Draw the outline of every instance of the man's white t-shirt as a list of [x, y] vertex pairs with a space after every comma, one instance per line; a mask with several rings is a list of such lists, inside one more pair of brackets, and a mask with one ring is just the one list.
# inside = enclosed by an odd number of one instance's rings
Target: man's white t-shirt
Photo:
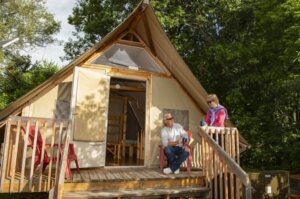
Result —
[[[171, 141], [171, 142], [176, 141], [181, 137], [179, 136], [186, 137], [186, 133], [182, 126], [180, 124], [176, 123], [174, 123], [172, 128], [165, 126], [166, 127], [162, 128], [161, 133], [162, 144], [164, 147], [168, 146], [168, 142]], [[175, 145], [178, 146], [182, 146], [182, 142], [181, 144]]]

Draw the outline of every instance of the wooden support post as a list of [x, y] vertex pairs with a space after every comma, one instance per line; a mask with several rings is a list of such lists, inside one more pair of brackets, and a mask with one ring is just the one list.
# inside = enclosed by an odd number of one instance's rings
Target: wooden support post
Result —
[[125, 148], [126, 140], [126, 129], [127, 131], [126, 127], [127, 119], [128, 105], [127, 107], [128, 101], [128, 97], [124, 97], [123, 112], [123, 126], [122, 130], [123, 128], [122, 137], [122, 157], [125, 157], [125, 152], [126, 146]]
[[17, 122], [17, 127], [16, 132], [13, 132], [16, 134], [13, 146], [12, 162], [11, 165], [11, 173], [10, 188], [10, 192], [13, 192], [14, 190], [14, 184], [15, 176], [16, 166], [17, 156], [18, 152], [19, 140], [21, 125], [21, 121], [19, 118]]
[[60, 160], [59, 162], [60, 156], [60, 149], [62, 141], [62, 133], [63, 125], [60, 121], [59, 125], [58, 140], [57, 145], [58, 143], [58, 148], [56, 154], [56, 156], [58, 160], [56, 161], [55, 176], [55, 185], [59, 184], [58, 183], [59, 173], [59, 164]]
[[24, 178], [25, 172], [26, 156], [28, 141], [29, 131], [30, 125], [30, 121], [27, 121], [26, 124], [26, 126], [24, 138], [24, 142], [22, 156], [22, 161], [21, 172], [21, 176], [19, 190], [20, 192], [22, 188], [23, 190]]
[[[240, 164], [239, 155], [240, 155], [239, 152], [240, 154], [239, 149], [239, 134], [237, 130], [235, 130], [236, 134], [235, 132], [236, 143], [235, 141], [236, 145], [236, 161], [239, 165]], [[240, 197], [240, 193], [241, 195], [240, 190], [241, 186], [240, 184], [240, 180], [237, 176], [236, 180], [237, 188], [236, 193], [236, 197], [239, 199]]]
[[[42, 136], [42, 139], [43, 141], [41, 154], [40, 167], [39, 178], [39, 182], [38, 191], [41, 192], [42, 190], [42, 175], [44, 166], [44, 162], [45, 146], [45, 136]], [[47, 130], [47, 121], [44, 125], [46, 132]]]
[[51, 183], [52, 166], [53, 160], [54, 149], [53, 151], [55, 137], [56, 135], [56, 122], [53, 122], [52, 124], [51, 133], [51, 137], [50, 154], [50, 160], [48, 168], [48, 172], [47, 185], [47, 190], [50, 190], [51, 185], [52, 181]]
[[32, 156], [30, 169], [29, 182], [29, 190], [31, 193], [32, 189], [33, 177], [34, 170], [35, 158], [36, 150], [37, 142], [38, 130], [39, 122], [37, 121], [36, 120], [35, 125], [34, 138], [33, 143]]

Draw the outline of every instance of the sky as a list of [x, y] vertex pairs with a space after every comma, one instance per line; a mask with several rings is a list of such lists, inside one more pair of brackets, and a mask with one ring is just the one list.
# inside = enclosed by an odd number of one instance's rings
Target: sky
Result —
[[[67, 21], [68, 16], [72, 13], [72, 9], [75, 5], [76, 0], [47, 0], [46, 3], [47, 9], [50, 13], [54, 14], [55, 20], [60, 21], [61, 23], [61, 28], [59, 33], [54, 36], [56, 39], [61, 40], [65, 42], [69, 39], [67, 38], [72, 38], [72, 31], [76, 31], [74, 27], [68, 24], [68, 19]], [[66, 65], [69, 61], [61, 61], [60, 57], [64, 56], [63, 45], [64, 44], [58, 45], [60, 44], [52, 44], [41, 48], [37, 48], [28, 52], [29, 55], [32, 56], [32, 60], [34, 61], [39, 60], [44, 60], [51, 61], [57, 64], [62, 67], [62, 66]]]

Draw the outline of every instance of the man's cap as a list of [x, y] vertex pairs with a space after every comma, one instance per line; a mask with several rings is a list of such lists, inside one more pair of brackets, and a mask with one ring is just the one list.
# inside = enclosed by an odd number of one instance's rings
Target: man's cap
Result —
[[166, 113], [168, 114], [165, 114], [163, 118], [165, 119], [163, 120], [169, 120], [173, 119], [173, 117], [170, 113]]

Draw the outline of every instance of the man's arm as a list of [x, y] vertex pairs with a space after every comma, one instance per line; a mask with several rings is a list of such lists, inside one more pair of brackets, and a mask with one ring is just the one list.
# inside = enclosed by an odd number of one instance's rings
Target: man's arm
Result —
[[180, 139], [176, 141], [168, 141], [168, 146], [175, 146], [182, 143], [182, 137], [180, 137]]
[[164, 147], [168, 146], [168, 137], [167, 133], [163, 128], [161, 131], [161, 138], [162, 144]]
[[[180, 128], [180, 135], [179, 142], [180, 140], [179, 144], [183, 143], [184, 148], [186, 146], [188, 146], [189, 140], [187, 133], [180, 124], [179, 126]], [[183, 142], [183, 137], [185, 140], [184, 144]]]

